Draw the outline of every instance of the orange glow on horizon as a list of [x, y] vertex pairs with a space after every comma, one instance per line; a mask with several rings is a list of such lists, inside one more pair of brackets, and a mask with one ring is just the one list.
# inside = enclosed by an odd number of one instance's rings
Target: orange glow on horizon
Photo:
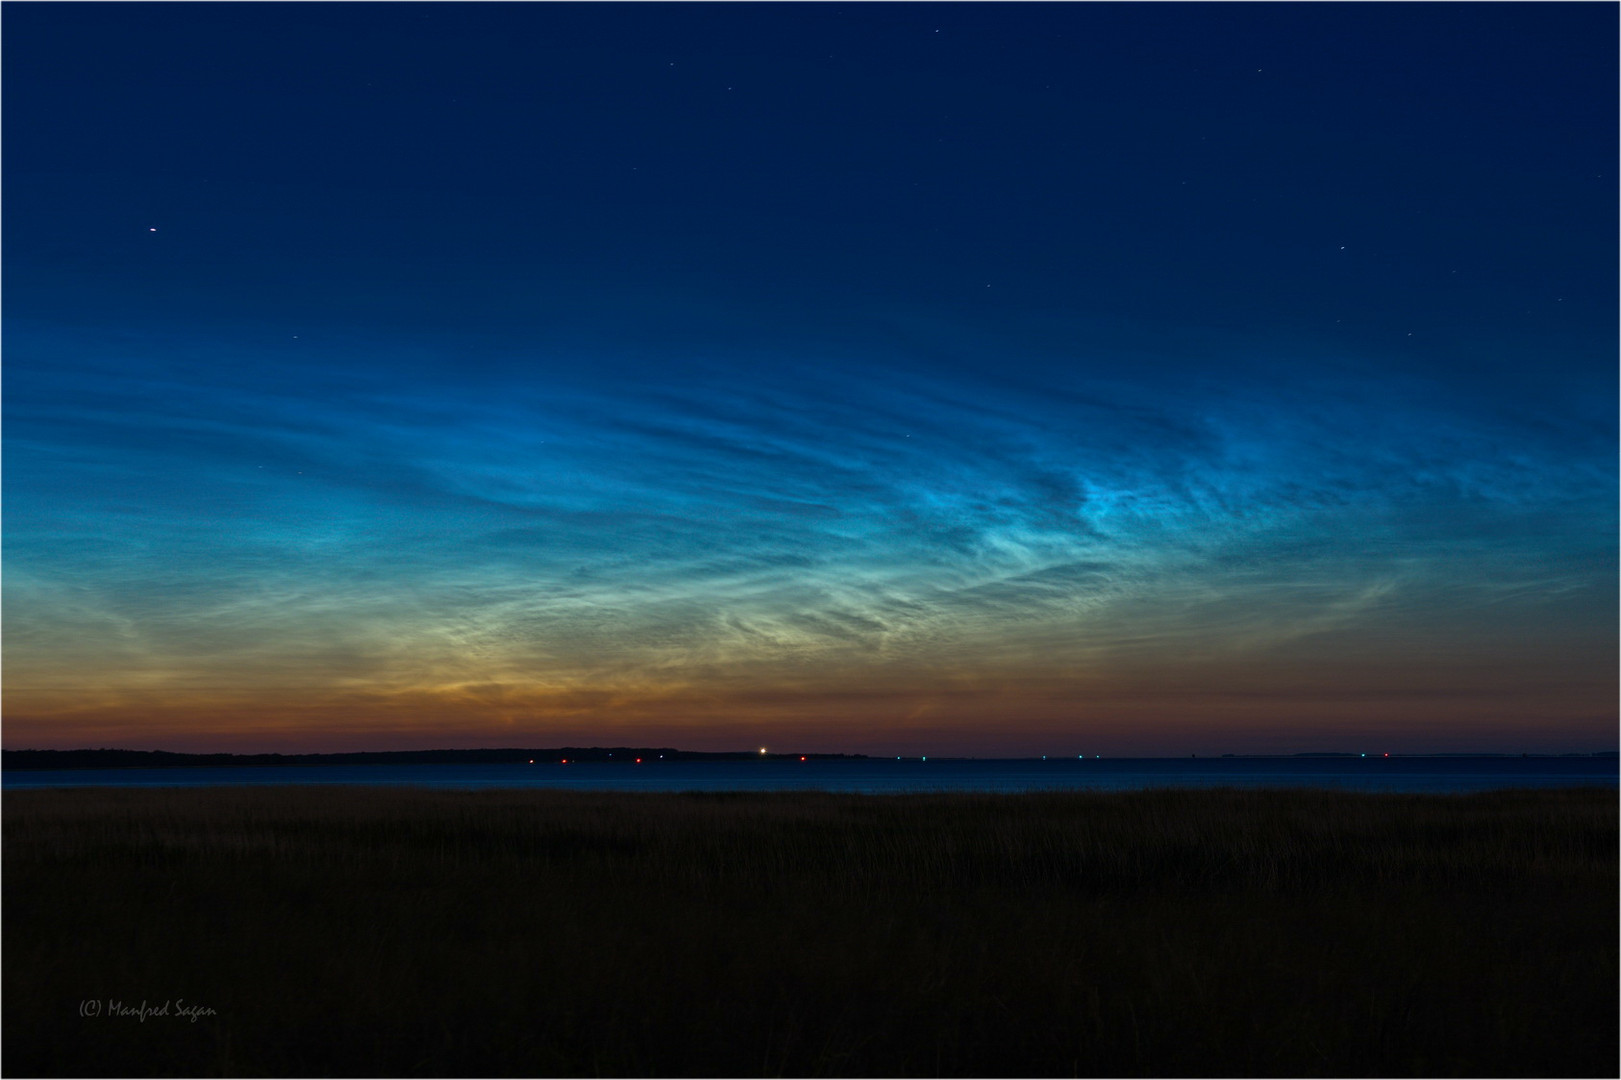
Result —
[[[1331, 671], [1266, 661], [1182, 662], [1172, 683], [1155, 664], [1119, 665], [1105, 676], [1030, 666], [932, 668], [868, 666], [818, 680], [763, 671], [758, 679], [732, 678], [654, 685], [649, 678], [593, 689], [488, 684], [476, 695], [460, 684], [441, 692], [304, 687], [237, 693], [179, 693], [155, 686], [91, 692], [7, 689], [3, 742], [11, 749], [129, 748], [200, 752], [283, 752], [549, 746], [668, 746], [698, 750], [768, 750], [771, 743], [817, 752], [910, 754], [927, 745], [939, 756], [1060, 752], [1109, 754], [1339, 751], [1382, 742], [1397, 752], [1436, 749], [1518, 752], [1529, 749], [1588, 751], [1615, 746], [1614, 668], [1575, 653], [1554, 686], [1527, 678], [1529, 669], [1559, 671], [1555, 658], [1487, 658], [1449, 667], [1416, 659], [1346, 662]], [[1430, 689], [1440, 677], [1459, 689], [1439, 696]]]

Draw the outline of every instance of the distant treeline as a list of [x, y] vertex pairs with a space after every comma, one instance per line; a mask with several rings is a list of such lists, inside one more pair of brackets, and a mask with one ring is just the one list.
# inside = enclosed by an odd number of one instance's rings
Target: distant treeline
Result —
[[[345, 765], [503, 764], [574, 762], [695, 761], [727, 761], [807, 758], [813, 760], [867, 760], [864, 754], [721, 752], [686, 751], [665, 747], [564, 747], [560, 748], [519, 748], [283, 754], [201, 754], [117, 749], [41, 750], [0, 750], [0, 768], [7, 770], [47, 770], [125, 768]], [[1616, 751], [1583, 754], [1477, 754], [1391, 755], [1397, 757], [1497, 758], [1512, 757], [1617, 758]], [[1350, 758], [1358, 754], [1317, 752], [1288, 755], [1220, 755], [1224, 758], [1243, 757]]]
[[866, 755], [828, 754], [762, 754], [745, 752], [695, 752], [669, 748], [607, 747], [567, 747], [540, 749], [519, 748], [286, 754], [201, 754], [116, 749], [44, 750], [0, 750], [0, 768], [7, 770], [32, 770], [232, 766], [480, 764], [511, 764], [570, 761], [632, 762], [641, 757], [644, 761], [757, 760], [762, 758], [861, 759]]

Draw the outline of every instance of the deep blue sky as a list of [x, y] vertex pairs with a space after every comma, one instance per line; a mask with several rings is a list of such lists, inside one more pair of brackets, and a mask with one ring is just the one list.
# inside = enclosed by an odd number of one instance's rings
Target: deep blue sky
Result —
[[1617, 8], [1606, 4], [11, 4], [4, 9], [6, 744], [268, 749], [639, 741], [915, 752], [1199, 752], [1336, 749], [1605, 749], [1616, 745]]

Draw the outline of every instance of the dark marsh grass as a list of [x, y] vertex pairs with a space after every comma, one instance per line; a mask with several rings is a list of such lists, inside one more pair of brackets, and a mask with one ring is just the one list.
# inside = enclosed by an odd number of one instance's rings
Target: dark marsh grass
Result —
[[[1151, 1075], [1615, 1075], [1617, 1068], [1617, 799], [1614, 791], [1564, 790], [1437, 796], [1234, 790], [1000, 795], [652, 794], [290, 787], [282, 788], [32, 790], [4, 793], [4, 1073], [20, 1075]], [[81, 1016], [82, 1001], [184, 1000], [216, 1010], [200, 1019]]]

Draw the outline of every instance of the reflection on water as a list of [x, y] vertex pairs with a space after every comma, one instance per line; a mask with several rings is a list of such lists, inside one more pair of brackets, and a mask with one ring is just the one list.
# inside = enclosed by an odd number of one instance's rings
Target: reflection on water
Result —
[[369, 784], [466, 788], [546, 788], [641, 791], [806, 790], [876, 793], [943, 791], [1010, 792], [1041, 789], [1124, 790], [1160, 787], [1302, 787], [1405, 792], [1463, 792], [1510, 788], [1572, 786], [1617, 787], [1616, 758], [1409, 758], [1303, 758], [980, 760], [686, 761], [678, 762], [475, 765], [358, 765], [6, 771], [0, 779], [5, 789], [83, 786], [182, 786], [264, 784]]

